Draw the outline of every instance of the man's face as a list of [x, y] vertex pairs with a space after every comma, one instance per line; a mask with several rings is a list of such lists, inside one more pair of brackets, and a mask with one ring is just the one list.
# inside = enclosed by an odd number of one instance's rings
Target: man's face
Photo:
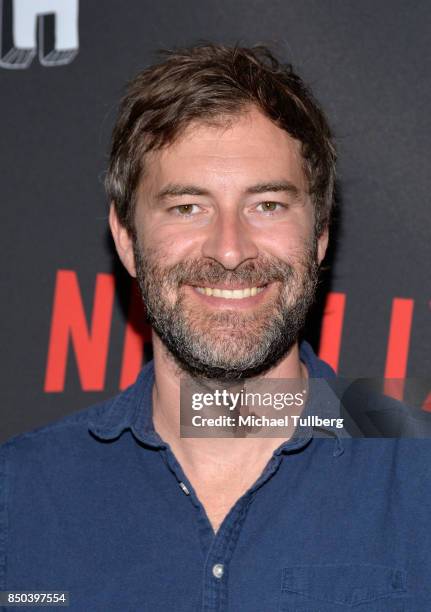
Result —
[[135, 220], [136, 237], [133, 247], [135, 269], [129, 270], [137, 275], [152, 327], [181, 367], [195, 375], [221, 379], [243, 378], [266, 371], [285, 355], [296, 340], [314, 296], [318, 266], [326, 248], [326, 235], [316, 240], [313, 232], [314, 216], [300, 153], [300, 144], [254, 109], [246, 114], [232, 118], [230, 124], [222, 127], [200, 123], [191, 124], [179, 139], [167, 148], [149, 155], [146, 161], [146, 169], [138, 190]]

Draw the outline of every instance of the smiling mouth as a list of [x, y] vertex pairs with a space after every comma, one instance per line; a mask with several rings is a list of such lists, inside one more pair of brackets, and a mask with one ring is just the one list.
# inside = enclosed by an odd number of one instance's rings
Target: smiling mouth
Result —
[[255, 287], [248, 287], [240, 289], [229, 289], [209, 287], [195, 287], [196, 291], [204, 295], [219, 298], [228, 299], [239, 300], [255, 296], [261, 292], [266, 288], [266, 284], [265, 286]]

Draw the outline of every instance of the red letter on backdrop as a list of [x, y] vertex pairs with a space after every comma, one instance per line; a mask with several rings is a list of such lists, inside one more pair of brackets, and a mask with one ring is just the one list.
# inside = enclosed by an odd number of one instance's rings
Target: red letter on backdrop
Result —
[[322, 321], [319, 348], [319, 357], [328, 363], [336, 372], [338, 369], [344, 316], [346, 297], [344, 293], [340, 293], [330, 292], [327, 297]]
[[398, 400], [402, 400], [404, 396], [404, 381], [406, 374], [414, 304], [413, 299], [394, 298], [392, 308], [385, 372], [385, 378], [384, 393], [393, 397]]
[[86, 391], [98, 391], [104, 388], [115, 287], [114, 275], [106, 274], [97, 274], [90, 331], [87, 324], [77, 277], [74, 271], [58, 270], [57, 275], [49, 346], [44, 391], [49, 392], [60, 392], [64, 389], [69, 339], [73, 345], [75, 353], [82, 389]]

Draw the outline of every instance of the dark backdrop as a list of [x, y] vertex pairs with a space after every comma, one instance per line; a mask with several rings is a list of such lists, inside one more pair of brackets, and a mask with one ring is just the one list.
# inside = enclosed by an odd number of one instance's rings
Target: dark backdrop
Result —
[[[4, 0], [2, 7], [2, 58], [0, 66], [2, 125], [0, 144], [2, 165], [2, 356], [3, 390], [0, 441], [106, 398], [132, 380], [140, 357], [135, 327], [125, 325], [133, 304], [130, 283], [115, 262], [107, 230], [107, 207], [102, 184], [107, 162], [108, 143], [118, 101], [126, 81], [153, 59], [156, 48], [190, 44], [203, 39], [218, 42], [252, 44], [259, 42], [271, 44], [280, 57], [292, 62], [324, 105], [335, 133], [339, 152], [339, 210], [324, 286], [306, 333], [318, 351], [321, 316], [326, 303], [327, 329], [321, 352], [346, 376], [395, 376], [428, 377], [430, 373], [430, 160], [430, 46], [431, 4], [424, 0], [409, 4], [399, 0], [319, 0], [234, 0], [194, 0], [151, 2], [147, 0], [105, 1], [34, 0], [32, 10], [47, 16], [24, 15], [20, 0]], [[37, 33], [37, 50], [31, 42], [32, 32]], [[128, 344], [126, 363], [124, 357], [125, 333]], [[76, 8], [80, 10], [75, 29]]]

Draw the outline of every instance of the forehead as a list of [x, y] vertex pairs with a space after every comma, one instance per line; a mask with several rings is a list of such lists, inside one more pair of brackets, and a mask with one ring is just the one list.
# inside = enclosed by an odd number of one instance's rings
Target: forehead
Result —
[[300, 190], [307, 191], [307, 183], [303, 168], [303, 161], [301, 153], [301, 143], [276, 125], [254, 107], [248, 111], [213, 124], [196, 121], [188, 125], [175, 141], [161, 150], [149, 154], [145, 164], [146, 169], [144, 182], [148, 189], [159, 188], [161, 184], [174, 180], [199, 184], [212, 184], [214, 189], [233, 188], [245, 188], [251, 182], [287, 179], [295, 184]]

